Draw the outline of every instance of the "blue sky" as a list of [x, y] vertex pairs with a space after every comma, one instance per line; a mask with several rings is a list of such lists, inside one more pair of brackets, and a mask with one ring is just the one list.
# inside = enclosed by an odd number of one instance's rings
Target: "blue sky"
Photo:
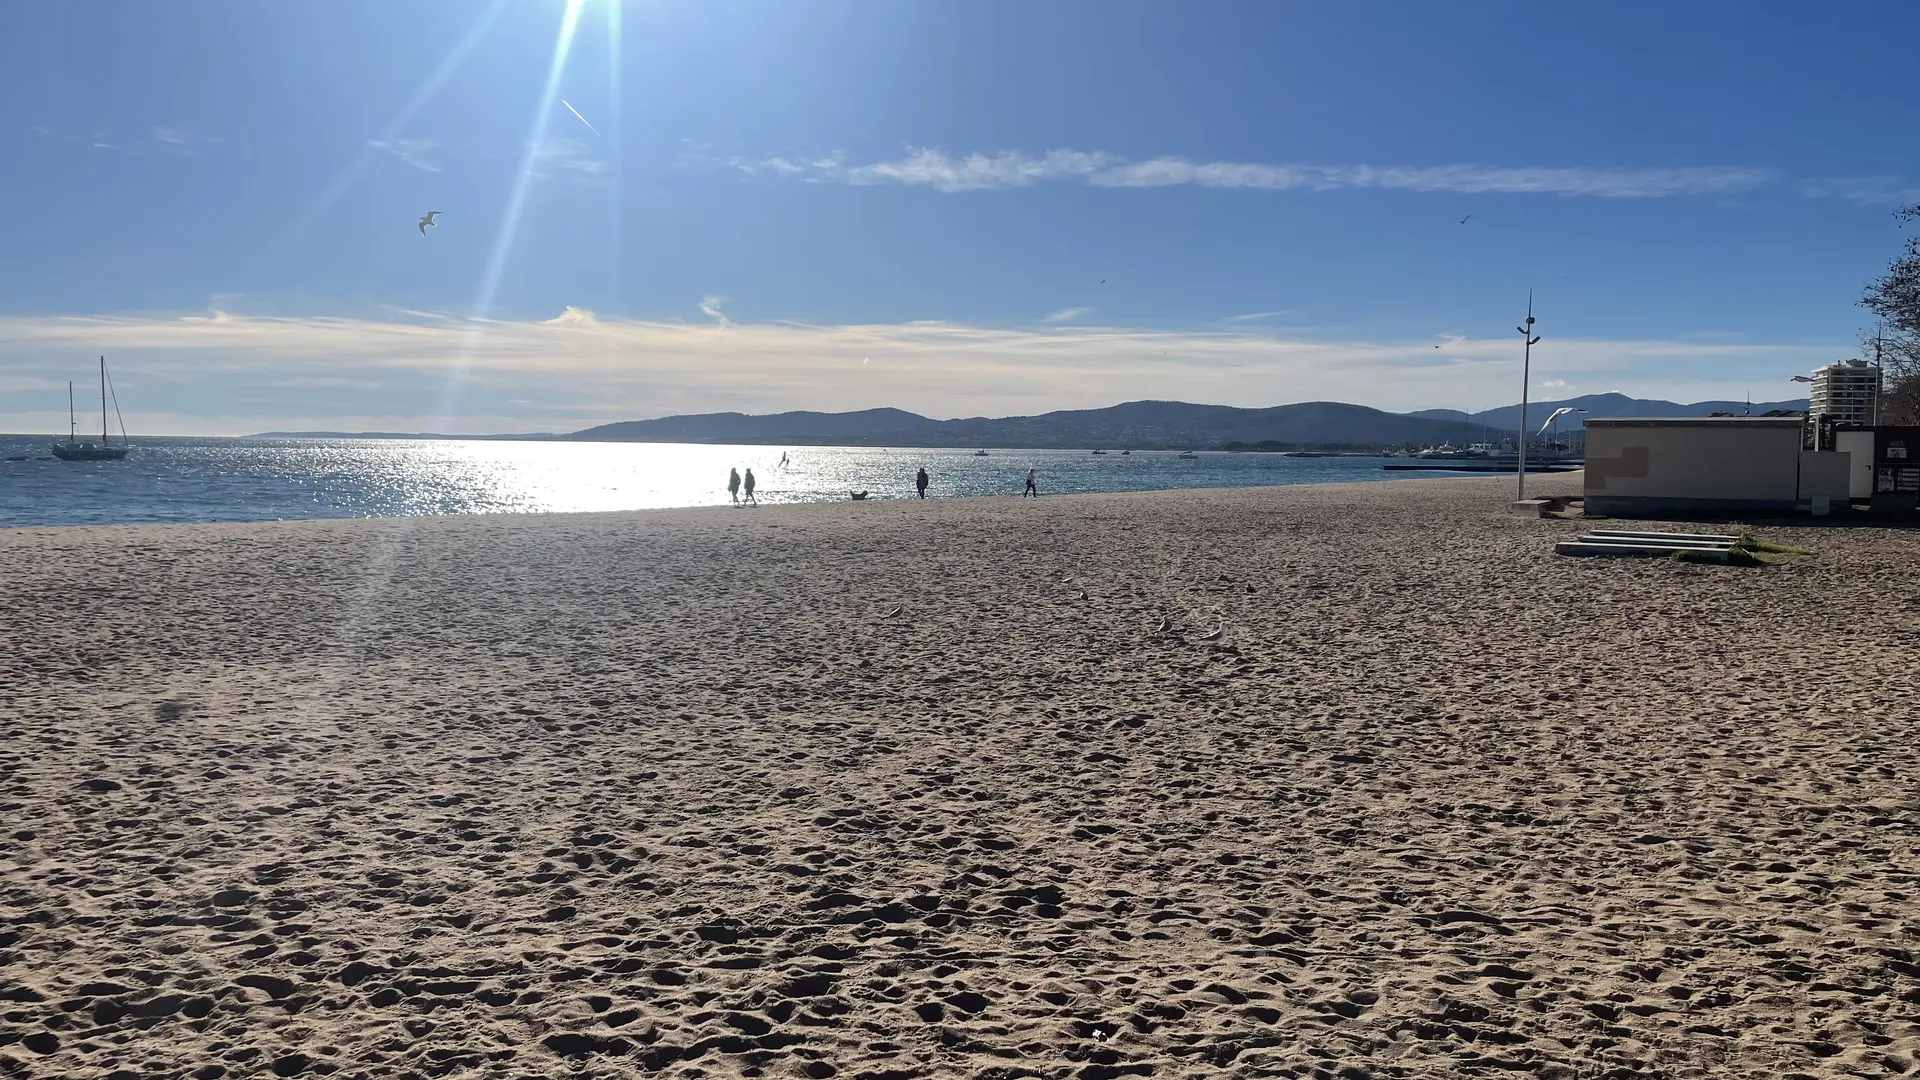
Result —
[[[0, 6], [0, 430], [57, 429], [65, 382], [110, 353], [131, 425], [145, 431], [232, 433], [286, 426], [476, 431], [558, 430], [670, 412], [895, 405], [938, 416], [1025, 412], [1159, 396], [1247, 405], [1336, 398], [1393, 409], [1504, 405], [1519, 396], [1517, 322], [1532, 287], [1545, 340], [1536, 354], [1535, 396], [1612, 391], [1681, 399], [1791, 396], [1785, 376], [1851, 353], [1865, 314], [1853, 303], [1900, 243], [1891, 209], [1920, 198], [1906, 47], [1920, 27], [1913, 4], [1803, 5], [1005, 2], [864, 3], [559, 0], [162, 4], [78, 1]], [[414, 222], [431, 208], [441, 221], [423, 238]]]

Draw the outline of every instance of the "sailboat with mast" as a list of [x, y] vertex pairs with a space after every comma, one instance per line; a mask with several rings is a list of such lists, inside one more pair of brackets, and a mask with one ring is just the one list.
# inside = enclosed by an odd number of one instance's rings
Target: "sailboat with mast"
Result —
[[[122, 419], [122, 443], [117, 446], [110, 444], [108, 431], [107, 404], [109, 385], [104, 355], [100, 359], [100, 379], [102, 422], [102, 435], [99, 443], [78, 440], [74, 408], [73, 384], [69, 382], [70, 433], [67, 440], [54, 442], [50, 450], [56, 458], [69, 461], [88, 461], [119, 460], [125, 458], [131, 449]], [[117, 394], [114, 402], [117, 410]]]

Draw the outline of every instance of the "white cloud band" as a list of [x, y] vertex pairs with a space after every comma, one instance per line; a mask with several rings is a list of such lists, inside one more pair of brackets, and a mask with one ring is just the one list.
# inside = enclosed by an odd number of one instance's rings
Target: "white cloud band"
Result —
[[1620, 198], [1733, 195], [1752, 191], [1780, 179], [1772, 169], [1745, 167], [1614, 168], [1582, 167], [1514, 167], [1467, 164], [1428, 166], [1332, 165], [1200, 162], [1172, 156], [1132, 162], [1112, 153], [1057, 149], [1035, 157], [1018, 151], [957, 156], [935, 148], [915, 148], [898, 160], [852, 165], [839, 158], [805, 161], [779, 157], [756, 160], [734, 159], [727, 163], [746, 172], [861, 185], [892, 184], [929, 187], [947, 193], [1028, 187], [1047, 182], [1077, 182], [1100, 187], [1131, 188], [1182, 186], [1276, 191], [1299, 190], [1370, 189], [1468, 194], [1513, 193]]
[[[76, 356], [109, 353], [129, 425], [148, 433], [239, 434], [258, 430], [333, 428], [460, 431], [572, 430], [611, 420], [730, 409], [752, 412], [897, 406], [933, 416], [1013, 415], [1110, 405], [1124, 399], [1163, 398], [1257, 406], [1304, 400], [1342, 400], [1391, 410], [1500, 405], [1518, 397], [1519, 355], [1508, 339], [1388, 340], [1325, 340], [1253, 331], [1188, 332], [1089, 326], [1020, 330], [937, 322], [827, 326], [730, 322], [720, 334], [714, 324], [616, 319], [572, 307], [553, 320], [476, 320], [414, 311], [389, 319], [207, 315], [186, 316], [0, 317], [0, 384], [10, 387], [0, 431], [64, 431], [64, 380], [75, 377]], [[1754, 345], [1703, 341], [1562, 339], [1534, 351], [1535, 375], [1581, 386], [1677, 400], [1738, 397], [1739, 388], [1810, 369], [1845, 351], [1836, 345]], [[451, 379], [464, 386], [460, 417], [431, 414]]]

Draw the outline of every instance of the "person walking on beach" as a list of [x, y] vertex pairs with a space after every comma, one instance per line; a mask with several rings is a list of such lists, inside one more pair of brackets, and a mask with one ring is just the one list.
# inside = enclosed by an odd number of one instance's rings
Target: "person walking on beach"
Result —
[[734, 505], [739, 505], [739, 491], [741, 484], [741, 478], [737, 469], [730, 468], [728, 487], [730, 497]]
[[756, 480], [752, 471], [749, 467], [745, 472], [743, 488], [744, 492], [744, 502], [751, 505], [758, 505], [754, 493]]
[[779, 468], [785, 469], [789, 464], [789, 457], [787, 452], [783, 451], [783, 453], [779, 463]]
[[918, 470], [916, 478], [916, 485], [919, 497], [925, 500], [929, 479], [926, 471], [923, 467]]
[[1025, 488], [1023, 492], [1023, 497], [1030, 496], [1037, 497], [1036, 470], [1030, 468], [1026, 478]]

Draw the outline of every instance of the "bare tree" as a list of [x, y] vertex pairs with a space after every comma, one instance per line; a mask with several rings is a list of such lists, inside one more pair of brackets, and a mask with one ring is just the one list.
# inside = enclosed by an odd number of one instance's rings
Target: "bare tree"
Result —
[[1883, 424], [1920, 426], [1920, 334], [1908, 332], [1862, 334], [1860, 355], [1876, 359], [1882, 368], [1884, 385], [1879, 406], [1879, 422]]
[[[1902, 254], [1891, 262], [1885, 275], [1869, 285], [1860, 302], [1882, 319], [1883, 329], [1863, 341], [1863, 347], [1880, 360], [1884, 375], [1884, 388], [1880, 404], [1880, 422], [1887, 424], [1920, 424], [1920, 234], [1906, 237]], [[1894, 217], [1903, 222], [1920, 222], [1920, 203], [1897, 211]]]

